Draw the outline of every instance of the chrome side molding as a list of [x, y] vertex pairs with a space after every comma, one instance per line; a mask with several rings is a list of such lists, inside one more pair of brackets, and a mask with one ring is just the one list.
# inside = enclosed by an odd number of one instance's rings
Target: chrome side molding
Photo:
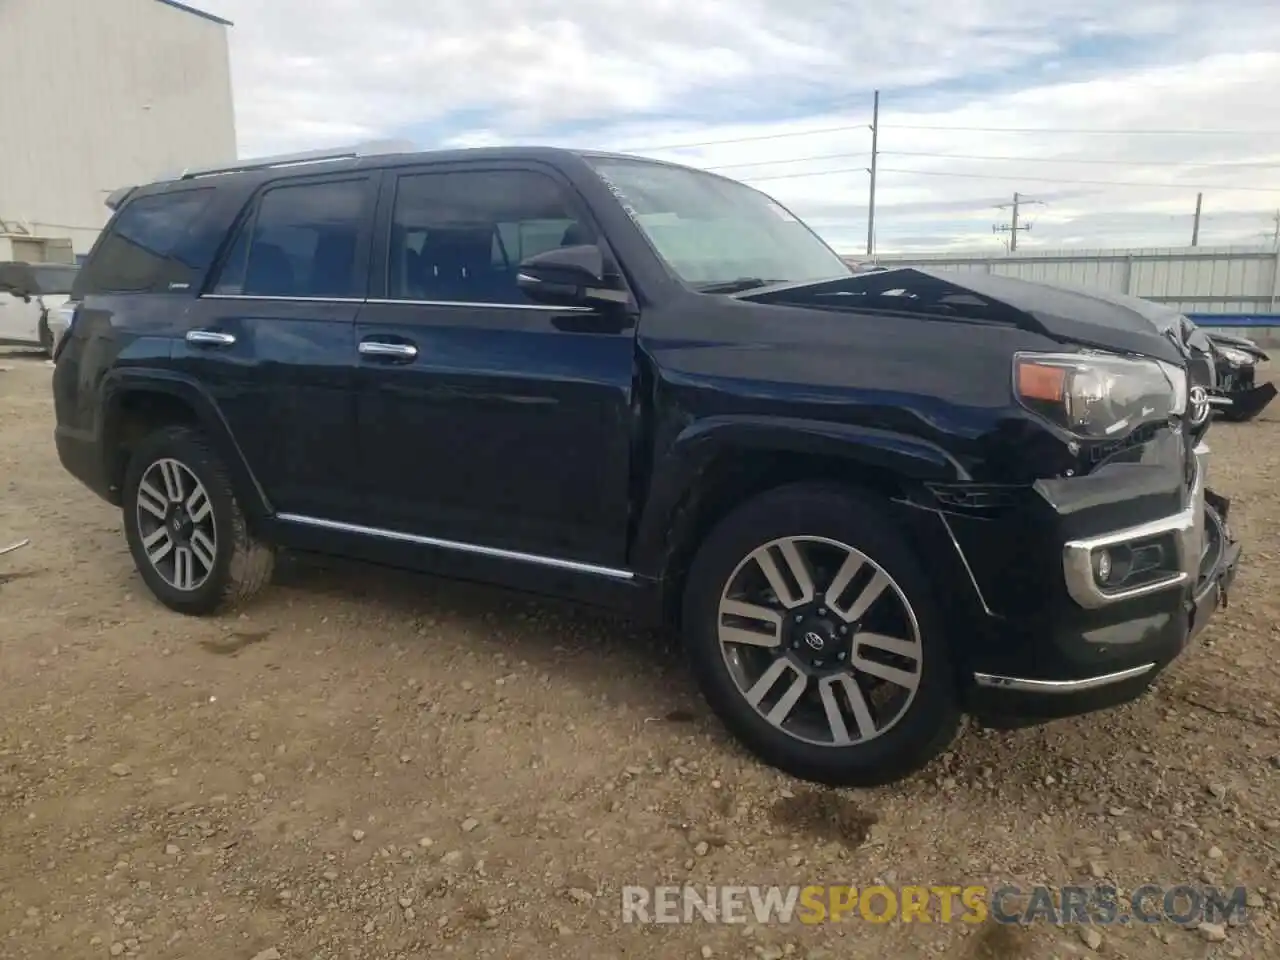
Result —
[[465, 553], [496, 559], [520, 562], [605, 578], [626, 581], [635, 579], [632, 571], [578, 561], [552, 557], [438, 538], [290, 513], [281, 513], [276, 516], [277, 521], [339, 532], [384, 539], [421, 546]]

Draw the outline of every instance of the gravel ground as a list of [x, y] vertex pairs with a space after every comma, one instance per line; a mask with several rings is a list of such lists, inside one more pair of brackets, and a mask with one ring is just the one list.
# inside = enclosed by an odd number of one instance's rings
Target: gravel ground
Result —
[[[1280, 548], [1280, 407], [1253, 424], [1214, 428], [1214, 486], [1235, 499], [1232, 518], [1248, 550], [1229, 608], [1144, 700], [1119, 710], [1014, 733], [970, 731], [924, 774], [890, 789], [822, 792], [784, 778], [743, 755], [701, 705], [669, 641], [601, 615], [500, 591], [313, 559], [284, 561], [274, 586], [247, 611], [212, 620], [183, 619], [154, 603], [132, 569], [117, 513], [65, 475], [55, 458], [48, 364], [14, 353], [0, 358], [0, 544], [30, 536], [32, 545], [0, 561], [0, 956], [253, 958], [476, 957], [976, 958], [1280, 956], [1280, 678], [1277, 559]], [[943, 924], [637, 925], [620, 920], [623, 884], [1088, 883], [1101, 876], [1129, 890], [1145, 882], [1248, 884], [1253, 907], [1245, 924], [1216, 930], [1163, 925], [1104, 928]]]

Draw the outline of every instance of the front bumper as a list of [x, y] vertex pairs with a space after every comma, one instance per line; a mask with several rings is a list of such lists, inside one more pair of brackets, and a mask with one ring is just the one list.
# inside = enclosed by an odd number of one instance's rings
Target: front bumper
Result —
[[1220, 395], [1231, 402], [1225, 406], [1218, 406], [1217, 411], [1224, 419], [1239, 421], [1244, 421], [1252, 419], [1261, 413], [1272, 401], [1279, 391], [1274, 383], [1268, 382], [1262, 384], [1241, 389], [1226, 391]]
[[[1129, 464], [1074, 481], [1053, 481], [1035, 504], [1014, 517], [984, 528], [942, 516], [985, 612], [966, 643], [961, 640], [967, 707], [980, 721], [1000, 726], [1025, 724], [1114, 706], [1137, 697], [1204, 627], [1230, 590], [1241, 552], [1227, 525], [1229, 502], [1207, 489], [1208, 449], [1202, 445], [1195, 450], [1195, 471], [1187, 486], [1173, 444], [1144, 464]], [[1109, 587], [1099, 584], [1099, 554], [1160, 543], [1165, 563], [1132, 586]], [[1012, 555], [998, 568], [991, 555], [1003, 547]], [[1001, 573], [1018, 584], [1002, 591], [995, 576]]]
[[[1098, 609], [1130, 599], [1164, 591], [1193, 581], [1197, 578], [1205, 543], [1205, 496], [1209, 450], [1202, 442], [1194, 451], [1196, 463], [1195, 473], [1186, 505], [1173, 515], [1086, 538], [1068, 541], [1063, 548], [1063, 572], [1067, 591], [1075, 602], [1085, 609]], [[1136, 585], [1107, 588], [1100, 583], [1096, 568], [1100, 557], [1110, 558], [1113, 553], [1130, 549], [1134, 544], [1151, 544], [1160, 548], [1162, 542], [1172, 547], [1175, 558], [1167, 572], [1147, 579]]]

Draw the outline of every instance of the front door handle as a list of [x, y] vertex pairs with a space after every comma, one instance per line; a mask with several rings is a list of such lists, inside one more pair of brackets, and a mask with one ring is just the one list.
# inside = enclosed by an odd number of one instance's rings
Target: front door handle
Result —
[[186, 333], [185, 338], [188, 343], [199, 345], [214, 346], [232, 346], [236, 341], [236, 337], [232, 334], [219, 331], [203, 329], [193, 329]]
[[418, 348], [412, 344], [370, 340], [359, 342], [358, 350], [361, 355], [377, 358], [383, 358], [393, 360], [413, 360], [418, 354]]

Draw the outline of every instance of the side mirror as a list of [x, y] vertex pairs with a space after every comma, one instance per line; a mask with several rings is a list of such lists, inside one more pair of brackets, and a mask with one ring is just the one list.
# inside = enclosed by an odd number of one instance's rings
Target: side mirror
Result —
[[581, 304], [594, 300], [619, 301], [615, 287], [605, 275], [604, 258], [600, 247], [594, 244], [555, 248], [527, 258], [519, 265], [516, 285], [532, 299], [542, 302], [560, 304]]

